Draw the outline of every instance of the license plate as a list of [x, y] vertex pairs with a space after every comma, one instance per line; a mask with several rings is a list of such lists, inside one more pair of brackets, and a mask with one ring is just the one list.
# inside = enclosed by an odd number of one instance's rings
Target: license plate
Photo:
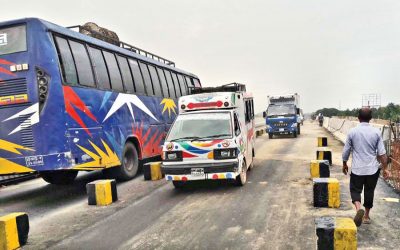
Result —
[[284, 132], [284, 128], [280, 128], [279, 131], [280, 132]]
[[200, 176], [204, 176], [204, 168], [192, 168], [191, 171], [191, 175], [194, 176], [198, 176], [196, 177]]

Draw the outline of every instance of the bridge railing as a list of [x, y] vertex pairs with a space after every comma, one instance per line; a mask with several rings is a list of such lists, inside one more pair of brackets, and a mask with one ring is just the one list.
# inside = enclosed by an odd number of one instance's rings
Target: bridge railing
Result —
[[[400, 190], [400, 140], [394, 140], [393, 132], [390, 125], [371, 123], [372, 126], [379, 129], [381, 133], [385, 146], [387, 154], [390, 158], [390, 163], [388, 168], [391, 173], [391, 177], [386, 181], [399, 192]], [[324, 127], [343, 143], [345, 143], [347, 136], [348, 132], [359, 124], [357, 121], [348, 119], [338, 118], [332, 117], [334, 118], [324, 118]]]

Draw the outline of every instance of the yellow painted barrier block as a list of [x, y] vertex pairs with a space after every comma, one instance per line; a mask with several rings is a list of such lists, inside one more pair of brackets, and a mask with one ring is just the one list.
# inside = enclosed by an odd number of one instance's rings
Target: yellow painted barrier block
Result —
[[317, 149], [316, 155], [316, 159], [319, 160], [328, 160], [330, 165], [332, 165], [332, 152], [329, 148], [325, 147], [321, 147]]
[[339, 181], [335, 178], [328, 178], [328, 207], [337, 208], [341, 207], [340, 206], [340, 186]]
[[144, 179], [147, 180], [159, 180], [163, 179], [163, 176], [161, 168], [161, 162], [150, 162], [152, 163], [147, 163], [143, 165]]
[[329, 161], [325, 160], [312, 160], [310, 163], [310, 172], [311, 178], [326, 178], [330, 177], [330, 174]]
[[318, 137], [317, 140], [317, 146], [320, 147], [327, 147], [328, 145], [328, 141], [327, 137]]
[[118, 200], [116, 185], [116, 181], [114, 180], [98, 180], [87, 184], [88, 202], [89, 205], [93, 205], [106, 206]]
[[0, 217], [0, 250], [6, 250], [17, 249], [26, 244], [28, 238], [29, 228], [29, 221], [27, 213], [12, 213], [7, 215]]
[[336, 218], [336, 226], [334, 232], [334, 249], [337, 250], [356, 250], [357, 248], [357, 228], [352, 218]]

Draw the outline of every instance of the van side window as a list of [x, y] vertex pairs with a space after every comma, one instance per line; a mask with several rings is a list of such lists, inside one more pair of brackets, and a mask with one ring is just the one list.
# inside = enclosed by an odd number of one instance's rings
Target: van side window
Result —
[[63, 78], [65, 82], [72, 85], [76, 85], [78, 81], [77, 77], [77, 73], [75, 67], [74, 60], [67, 41], [68, 40], [55, 36], [56, 44], [57, 42], [57, 47], [61, 65]]
[[143, 77], [147, 94], [150, 95], [154, 95], [154, 91], [153, 89], [151, 80], [149, 71], [147, 65], [141, 62], [139, 62], [139, 64]]
[[106, 65], [104, 59], [103, 55], [101, 51], [101, 50], [92, 47], [91, 46], [89, 50], [91, 55], [92, 61], [94, 67], [98, 85], [99, 88], [104, 89], [111, 89], [110, 81], [109, 78]]
[[69, 41], [69, 42], [73, 56], [75, 60], [75, 63], [78, 75], [79, 84], [84, 86], [95, 87], [95, 83], [93, 74], [92, 67], [87, 51], [85, 45], [74, 41]]
[[148, 66], [152, 80], [155, 93], [156, 96], [163, 96], [159, 79], [157, 72], [155, 67], [151, 65], [148, 65]]
[[241, 132], [240, 125], [238, 118], [236, 113], [234, 113], [234, 128], [235, 134], [236, 136], [240, 135]]
[[134, 85], [128, 62], [126, 58], [118, 55], [117, 58], [118, 62], [125, 88], [128, 93], [133, 93], [135, 92]]
[[248, 104], [250, 104], [249, 100], [246, 100], [245, 103], [245, 119], [246, 125], [250, 120], [250, 111], [251, 113], [250, 109], [250, 105]]
[[129, 63], [134, 80], [136, 93], [141, 94], [146, 94], [145, 88], [142, 75], [137, 61], [133, 59], [128, 59]]

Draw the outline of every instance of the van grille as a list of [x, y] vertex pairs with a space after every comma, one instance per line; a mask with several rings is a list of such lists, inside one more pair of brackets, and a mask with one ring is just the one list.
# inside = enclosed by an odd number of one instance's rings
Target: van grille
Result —
[[30, 118], [31, 114], [27, 114], [29, 115], [23, 115], [19, 116], [19, 120], [21, 127], [21, 143], [24, 147], [33, 148], [34, 148], [34, 144], [33, 133], [31, 124], [31, 120]]
[[[20, 79], [5, 80], [1, 81], [0, 84], [0, 97], [12, 96], [22, 94], [27, 94], [27, 83], [26, 78], [18, 78]], [[18, 103], [20, 104], [16, 104], [4, 105], [5, 106], [0, 105], [0, 109], [18, 106], [23, 106], [27, 104], [28, 103]]]

